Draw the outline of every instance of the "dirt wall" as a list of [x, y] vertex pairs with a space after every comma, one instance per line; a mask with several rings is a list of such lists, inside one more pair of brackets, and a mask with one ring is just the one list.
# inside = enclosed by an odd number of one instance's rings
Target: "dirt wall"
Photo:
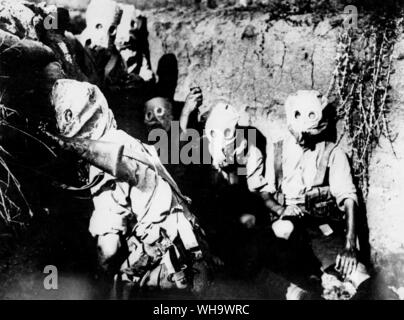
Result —
[[196, 85], [201, 86], [207, 104], [218, 98], [223, 97], [229, 100], [244, 113], [243, 122], [257, 126], [267, 137], [277, 139], [284, 134], [284, 119], [283, 103], [288, 94], [298, 89], [310, 89], [315, 88], [325, 92], [329, 85], [334, 65], [338, 29], [332, 26], [334, 21], [313, 21], [312, 15], [295, 16], [289, 21], [281, 20], [269, 26], [266, 13], [228, 12], [199, 14], [185, 10], [181, 12], [154, 11], [149, 17], [149, 38], [153, 67], [157, 68], [159, 58], [164, 54], [174, 53], [178, 61], [179, 76], [176, 98], [183, 101], [191, 86]]
[[373, 252], [373, 257], [377, 267], [382, 271], [384, 280], [389, 285], [397, 288], [404, 287], [404, 169], [404, 137], [403, 133], [404, 113], [404, 38], [402, 34], [395, 46], [393, 57], [394, 72], [390, 82], [392, 88], [391, 92], [392, 102], [388, 118], [389, 129], [391, 133], [391, 138], [383, 137], [373, 155], [370, 170], [370, 188], [367, 203], [370, 234], [370, 242]]

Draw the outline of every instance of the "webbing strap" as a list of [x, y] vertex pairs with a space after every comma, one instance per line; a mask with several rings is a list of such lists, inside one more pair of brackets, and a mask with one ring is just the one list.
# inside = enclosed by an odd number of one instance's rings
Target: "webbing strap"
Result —
[[329, 164], [329, 160], [332, 152], [335, 148], [336, 146], [334, 143], [326, 141], [325, 144], [323, 152], [316, 175], [314, 180], [313, 187], [322, 186], [324, 185], [326, 179], [326, 175], [328, 171]]
[[104, 179], [105, 174], [103, 171], [95, 176], [91, 182], [81, 187], [76, 187], [65, 184], [59, 183], [55, 181], [54, 181], [51, 183], [52, 185], [62, 189], [64, 190], [73, 191], [84, 191], [89, 190], [96, 186], [97, 185]]
[[[328, 169], [330, 156], [336, 146], [333, 142], [325, 142], [325, 146], [323, 151], [317, 172], [314, 180], [313, 187], [320, 186], [324, 185], [325, 180]], [[283, 158], [283, 141], [281, 140], [274, 144], [274, 160], [275, 182], [276, 191], [281, 192], [283, 176], [283, 170], [282, 166]]]
[[275, 182], [276, 191], [281, 192], [283, 176], [283, 170], [282, 166], [283, 158], [283, 140], [281, 140], [274, 144], [274, 162]]
[[118, 60], [118, 55], [113, 53], [110, 58], [104, 69], [104, 77], [107, 78], [110, 74], [115, 66]]

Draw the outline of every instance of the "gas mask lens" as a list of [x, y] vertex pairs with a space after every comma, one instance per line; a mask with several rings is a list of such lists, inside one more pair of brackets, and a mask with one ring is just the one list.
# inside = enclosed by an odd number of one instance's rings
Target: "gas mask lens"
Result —
[[165, 114], [165, 110], [161, 107], [157, 107], [155, 110], [155, 111], [156, 116], [163, 116]]
[[108, 31], [109, 35], [111, 36], [115, 36], [116, 34], [117, 29], [116, 26], [111, 26]]
[[153, 112], [152, 111], [148, 111], [145, 115], [145, 119], [148, 121], [150, 121], [153, 117]]
[[229, 140], [233, 138], [235, 130], [234, 132], [234, 129], [230, 128], [226, 128], [224, 131], [224, 138], [227, 140]]

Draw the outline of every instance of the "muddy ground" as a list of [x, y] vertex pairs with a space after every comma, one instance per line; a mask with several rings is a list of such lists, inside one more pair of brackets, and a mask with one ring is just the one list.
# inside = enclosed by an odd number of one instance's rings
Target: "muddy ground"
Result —
[[[55, 201], [60, 206], [59, 210], [54, 208], [49, 215], [45, 213], [34, 218], [27, 230], [19, 235], [17, 240], [10, 244], [8, 253], [2, 256], [0, 266], [0, 299], [21, 299], [25, 300], [40, 299], [106, 299], [110, 298], [101, 282], [95, 278], [96, 268], [95, 245], [87, 230], [89, 215], [91, 204], [84, 200], [72, 200], [70, 196], [55, 195]], [[277, 278], [270, 270], [264, 269], [257, 274], [246, 275], [242, 278], [232, 278], [227, 272], [221, 271], [217, 272], [212, 286], [203, 296], [197, 298], [208, 299], [284, 299], [289, 283], [282, 278]], [[43, 269], [48, 265], [56, 266], [58, 271], [58, 290], [45, 290], [44, 283], [46, 276]], [[174, 299], [179, 298], [192, 299], [193, 297], [187, 294], [174, 292], [160, 294], [148, 293], [132, 298], [139, 299], [149, 299], [157, 298]], [[358, 299], [377, 299], [382, 292], [376, 292], [372, 286], [368, 285], [366, 291], [361, 293]]]

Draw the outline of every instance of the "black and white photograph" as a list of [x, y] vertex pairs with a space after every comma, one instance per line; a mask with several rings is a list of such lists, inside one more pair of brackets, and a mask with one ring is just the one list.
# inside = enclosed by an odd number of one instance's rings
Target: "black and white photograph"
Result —
[[404, 0], [0, 0], [0, 300], [130, 300], [146, 308], [153, 319], [232, 316], [246, 318], [253, 313], [253, 301], [292, 300], [404, 300]]

